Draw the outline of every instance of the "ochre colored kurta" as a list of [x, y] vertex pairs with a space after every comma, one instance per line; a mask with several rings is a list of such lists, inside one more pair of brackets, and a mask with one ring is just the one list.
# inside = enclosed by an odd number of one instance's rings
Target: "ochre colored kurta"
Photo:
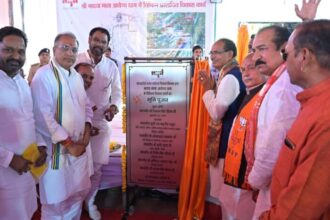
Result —
[[281, 151], [273, 174], [271, 186], [271, 194], [272, 206], [270, 211], [264, 214], [262, 219], [288, 219], [293, 220], [297, 219], [301, 220], [306, 219], [330, 219], [330, 174], [329, 170], [330, 164], [330, 86], [330, 80], [327, 80], [298, 94], [297, 98], [301, 104], [301, 110], [296, 120], [288, 133]]

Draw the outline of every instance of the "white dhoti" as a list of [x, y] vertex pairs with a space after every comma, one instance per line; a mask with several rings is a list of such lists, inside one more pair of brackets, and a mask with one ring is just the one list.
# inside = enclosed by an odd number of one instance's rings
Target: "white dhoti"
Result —
[[[90, 166], [87, 153], [85, 153], [78, 157], [67, 155], [61, 157], [62, 165], [59, 170], [51, 169], [51, 164], [50, 162], [47, 170], [40, 180], [40, 199], [42, 206], [42, 219], [76, 219], [76, 215], [80, 218], [82, 203], [90, 188]], [[63, 217], [67, 216], [67, 218]]]

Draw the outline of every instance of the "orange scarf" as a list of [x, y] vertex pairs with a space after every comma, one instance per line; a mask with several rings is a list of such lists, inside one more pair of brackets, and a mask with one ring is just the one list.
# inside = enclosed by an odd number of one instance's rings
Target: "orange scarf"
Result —
[[196, 217], [202, 219], [204, 212], [205, 196], [207, 180], [207, 163], [203, 159], [205, 156], [205, 147], [207, 143], [207, 131], [209, 118], [208, 113], [203, 103], [202, 96], [204, 91], [198, 80], [198, 76], [199, 70], [205, 69], [207, 73], [210, 73], [209, 65], [207, 60], [203, 61], [195, 61], [195, 73], [193, 79], [193, 86], [192, 90], [187, 134], [186, 141], [185, 154], [182, 171], [178, 205], [178, 214], [180, 220], [190, 220]]
[[257, 99], [253, 108], [249, 122], [247, 125], [247, 130], [246, 135], [244, 152], [246, 157], [247, 163], [247, 168], [245, 176], [245, 181], [247, 181], [249, 175], [252, 169], [254, 162], [255, 141], [256, 141], [258, 119], [258, 115], [260, 107], [265, 96], [271, 87], [281, 75], [285, 70], [286, 68], [285, 64], [281, 64], [267, 81], [263, 88], [260, 91], [257, 96]]
[[243, 189], [250, 189], [250, 186], [245, 182], [240, 186], [238, 182], [239, 175], [239, 171], [241, 167], [241, 163], [243, 154], [246, 129], [247, 122], [249, 121], [252, 110], [257, 99], [257, 95], [255, 95], [243, 108], [236, 118], [233, 124], [231, 133], [229, 138], [227, 151], [225, 159], [224, 168], [224, 174], [225, 182], [231, 185], [236, 186]]

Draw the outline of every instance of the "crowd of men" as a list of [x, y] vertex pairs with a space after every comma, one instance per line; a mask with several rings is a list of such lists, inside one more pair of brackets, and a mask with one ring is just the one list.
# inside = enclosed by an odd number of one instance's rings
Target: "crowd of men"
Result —
[[330, 33], [330, 20], [319, 20], [313, 21], [320, 1], [304, 1], [301, 10], [296, 6], [296, 13], [304, 22], [298, 25], [292, 34], [284, 27], [273, 25], [262, 28], [257, 32], [251, 44], [252, 53], [246, 57], [239, 72], [235, 59], [236, 53], [236, 46], [232, 41], [224, 38], [217, 41], [213, 44], [210, 54], [213, 67], [218, 71], [219, 76], [216, 83], [209, 74], [200, 70], [199, 79], [205, 90], [203, 97], [204, 104], [212, 120], [222, 123], [222, 129], [220, 135], [219, 158], [216, 164], [210, 164], [209, 170], [211, 187], [210, 192], [211, 196], [217, 198], [221, 206], [223, 219], [330, 219], [330, 200], [327, 196], [330, 191], [330, 175], [325, 173], [330, 154], [326, 147], [330, 142], [330, 138], [326, 138], [330, 125], [325, 125], [328, 121], [330, 115], [326, 107], [319, 110], [316, 103], [328, 105], [326, 88], [330, 85], [329, 73], [330, 43], [328, 37]]
[[[37, 194], [35, 184], [35, 180], [29, 171], [46, 163], [47, 167], [38, 180], [42, 219], [80, 219], [83, 203], [92, 219], [101, 219], [101, 215], [94, 203], [100, 180], [102, 165], [108, 163], [109, 157], [108, 144], [111, 131], [109, 123], [118, 112], [118, 108], [121, 103], [121, 83], [118, 69], [115, 63], [103, 55], [110, 41], [110, 33], [100, 26], [92, 29], [88, 38], [89, 48], [86, 52], [78, 54], [78, 41], [75, 35], [71, 33], [60, 33], [55, 37], [53, 49], [53, 58], [49, 61], [49, 52], [48, 48], [40, 50], [39, 57], [48, 57], [48, 63], [42, 63], [32, 66], [30, 87], [19, 73], [25, 61], [25, 53], [27, 45], [27, 38], [24, 32], [16, 28], [8, 26], [0, 29], [0, 72], [2, 89], [0, 93], [1, 101], [0, 111], [1, 115], [0, 156], [0, 219], [30, 219], [37, 208]], [[37, 157], [33, 161], [23, 156], [26, 149], [36, 144]], [[35, 73], [34, 66], [39, 66]]]
[[[302, 9], [296, 8], [296, 13], [304, 22], [298, 25], [291, 35], [286, 28], [274, 25], [262, 28], [256, 34], [251, 45], [252, 52], [246, 56], [240, 67], [235, 59], [237, 52], [234, 42], [225, 38], [218, 39], [211, 48], [210, 57], [214, 69], [218, 71], [217, 81], [204, 71], [198, 73], [199, 81], [204, 88], [203, 102], [212, 120], [222, 123], [218, 160], [214, 166], [210, 165], [211, 195], [219, 200], [222, 210], [222, 219], [330, 219], [330, 175], [328, 169], [330, 158], [330, 26], [330, 20], [313, 20], [320, 0], [303, 1]], [[118, 112], [121, 101], [121, 89], [120, 76], [115, 62], [103, 55], [110, 41], [110, 33], [102, 27], [93, 28], [89, 34], [87, 51], [78, 54], [79, 42], [73, 33], [61, 33], [56, 36], [53, 47], [53, 57], [46, 63], [40, 63], [28, 84], [19, 73], [24, 64], [28, 37], [21, 30], [8, 26], [0, 29], [0, 179], [0, 219], [30, 219], [37, 208], [37, 195], [35, 180], [29, 171], [33, 168], [48, 165], [38, 180], [42, 219], [80, 219], [83, 204], [92, 219], [101, 219], [101, 215], [94, 203], [102, 172], [101, 167], [108, 162], [108, 144], [111, 133], [109, 123]], [[22, 155], [30, 146], [36, 146], [37, 157], [32, 161]], [[49, 51], [46, 47], [38, 54], [49, 58]]]

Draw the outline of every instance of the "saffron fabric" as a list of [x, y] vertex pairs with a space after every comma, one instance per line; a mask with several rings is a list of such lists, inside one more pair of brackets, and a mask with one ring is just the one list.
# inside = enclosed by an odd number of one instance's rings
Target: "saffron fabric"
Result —
[[[193, 81], [193, 87], [192, 91], [188, 124], [188, 128], [186, 140], [185, 154], [182, 171], [178, 205], [178, 211], [179, 219], [184, 220], [190, 220], [196, 217], [202, 220], [204, 213], [205, 198], [207, 178], [207, 164], [204, 159], [205, 153], [205, 149], [207, 142], [207, 132], [209, 117], [202, 100], [203, 89], [198, 80], [198, 74], [194, 74]], [[196, 61], [195, 66], [195, 73], [196, 73], [203, 69], [208, 73], [210, 72], [208, 61], [204, 60], [205, 61]]]
[[281, 74], [281, 75], [271, 87], [265, 96], [261, 104], [258, 115], [257, 129], [254, 154], [254, 158], [255, 158], [252, 169], [248, 177], [248, 183], [254, 188], [259, 190], [259, 194], [257, 199], [255, 211], [253, 219], [258, 219], [261, 213], [270, 208], [270, 183], [273, 169], [286, 134], [289, 128], [290, 128], [298, 113], [300, 105], [296, 99], [296, 94], [301, 91], [300, 87], [291, 84], [287, 70]]
[[255, 144], [256, 136], [258, 131], [257, 127], [259, 110], [263, 100], [271, 87], [281, 75], [285, 70], [286, 68], [285, 64], [282, 64], [276, 69], [272, 75], [267, 81], [260, 92], [258, 93], [257, 98], [255, 102], [254, 108], [252, 109], [250, 118], [250, 122], [248, 126], [246, 137], [246, 146], [245, 150], [247, 162], [247, 166], [246, 177], [247, 175], [247, 178], [251, 171], [252, 167], [254, 163], [254, 158]]
[[308, 219], [330, 219], [330, 202], [329, 198], [330, 192], [330, 174], [329, 170], [330, 162], [330, 152], [329, 148], [330, 144], [330, 80], [328, 79], [298, 94], [297, 98], [301, 105], [301, 109], [296, 119], [286, 137], [273, 173], [271, 185], [271, 197], [272, 205], [270, 211], [264, 214], [262, 219], [288, 219], [293, 220], [297, 219], [301, 220]]
[[239, 184], [239, 172], [242, 165], [242, 160], [244, 152], [244, 148], [246, 128], [253, 107], [258, 96], [254, 96], [242, 109], [234, 121], [228, 143], [227, 153], [226, 153], [224, 170], [225, 182], [230, 185], [238, 187], [244, 189], [250, 189], [250, 187], [246, 181]]
[[242, 62], [248, 53], [248, 46], [250, 38], [249, 36], [248, 29], [247, 25], [240, 25], [239, 30], [238, 28], [237, 45], [237, 56], [236, 58], [239, 64], [242, 64]]

